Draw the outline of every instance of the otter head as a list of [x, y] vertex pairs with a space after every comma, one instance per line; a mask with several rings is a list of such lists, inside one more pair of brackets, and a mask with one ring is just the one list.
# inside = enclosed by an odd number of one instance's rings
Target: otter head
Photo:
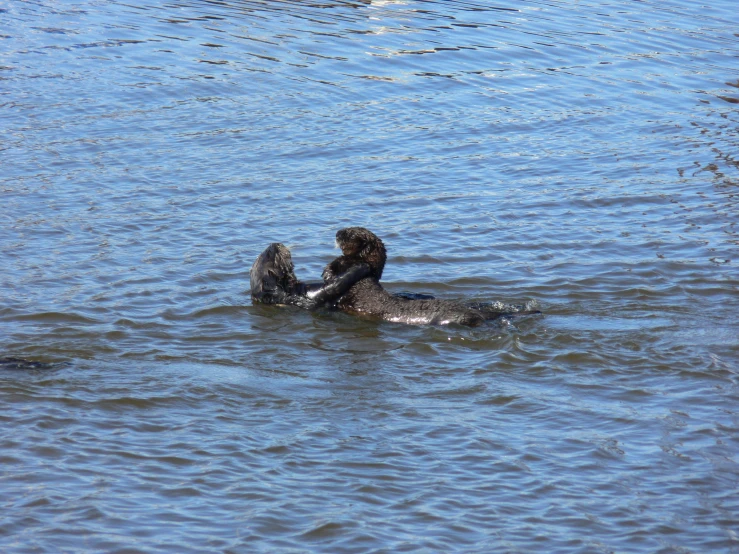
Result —
[[383, 271], [386, 260], [386, 250], [384, 244], [377, 236], [367, 229], [360, 227], [350, 227], [339, 230], [336, 235], [336, 243], [341, 249], [344, 256], [352, 258], [357, 258], [370, 266], [371, 276], [380, 279]]
[[294, 267], [289, 249], [280, 243], [272, 243], [255, 261], [250, 272], [250, 281], [252, 298], [259, 301], [280, 291], [288, 291], [298, 280], [294, 273]]

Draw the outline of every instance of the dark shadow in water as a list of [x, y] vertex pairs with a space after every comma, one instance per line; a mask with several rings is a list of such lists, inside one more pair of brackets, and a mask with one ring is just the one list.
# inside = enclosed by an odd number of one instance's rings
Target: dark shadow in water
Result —
[[17, 370], [21, 371], [38, 370], [49, 370], [59, 368], [60, 366], [69, 365], [66, 363], [48, 363], [23, 359], [24, 358], [12, 357], [0, 357], [0, 370]]

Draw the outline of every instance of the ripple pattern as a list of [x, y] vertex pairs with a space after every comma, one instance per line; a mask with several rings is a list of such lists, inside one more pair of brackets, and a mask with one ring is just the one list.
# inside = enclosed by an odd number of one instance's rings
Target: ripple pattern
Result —
[[[334, 552], [737, 552], [739, 470], [738, 188], [739, 19], [734, 2], [559, 0], [285, 0], [98, 2], [41, 1], [0, 3], [0, 259], [0, 551], [5, 553], [112, 552]], [[291, 247], [299, 276], [309, 279], [334, 257], [333, 233], [347, 224], [368, 226], [390, 248], [384, 283], [389, 290], [480, 302], [535, 303], [545, 316], [507, 320], [476, 329], [408, 326], [364, 320], [343, 314], [251, 305], [247, 289], [250, 264], [270, 241]]]

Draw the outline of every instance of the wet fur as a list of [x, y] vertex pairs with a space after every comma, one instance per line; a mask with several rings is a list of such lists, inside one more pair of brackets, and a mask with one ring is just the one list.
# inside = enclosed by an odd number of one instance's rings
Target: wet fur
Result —
[[272, 295], [293, 289], [299, 282], [294, 272], [294, 266], [289, 249], [280, 243], [273, 243], [255, 261], [250, 271], [250, 279], [252, 300], [262, 301]]
[[337, 305], [341, 310], [349, 313], [373, 316], [388, 321], [412, 324], [447, 324], [454, 323], [469, 326], [478, 326], [487, 320], [494, 319], [508, 314], [504, 312], [484, 311], [472, 308], [459, 302], [435, 299], [411, 299], [392, 295], [385, 290], [379, 282], [384, 268], [387, 256], [384, 244], [379, 238], [367, 229], [359, 227], [341, 229], [336, 236], [336, 241], [343, 254], [328, 265], [323, 274], [324, 279], [328, 279], [348, 269], [351, 265], [364, 262], [370, 265], [370, 275], [354, 284], [338, 301]]
[[328, 279], [322, 284], [305, 283], [298, 280], [294, 272], [294, 266], [289, 249], [280, 243], [273, 243], [257, 257], [250, 271], [251, 294], [253, 303], [292, 305], [311, 310], [333, 305], [354, 284], [364, 277], [371, 275], [369, 265], [365, 263], [351, 263], [346, 269]]

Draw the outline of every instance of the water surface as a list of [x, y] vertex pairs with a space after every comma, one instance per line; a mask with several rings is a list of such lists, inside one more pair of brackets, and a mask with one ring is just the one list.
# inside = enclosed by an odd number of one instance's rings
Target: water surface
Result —
[[[739, 506], [739, 277], [739, 163], [739, 17], [731, 0], [702, 5], [687, 1], [426, 1], [54, 2], [0, 2], [0, 354], [52, 365], [3, 366], [0, 378], [0, 549], [4, 552], [739, 552]], [[344, 314], [250, 305], [247, 273], [255, 257], [273, 240], [291, 247], [299, 276], [314, 280], [334, 256], [333, 233], [347, 225], [369, 226], [389, 246], [385, 288], [447, 298], [536, 304], [545, 314], [474, 328], [408, 326], [357, 319]]]

